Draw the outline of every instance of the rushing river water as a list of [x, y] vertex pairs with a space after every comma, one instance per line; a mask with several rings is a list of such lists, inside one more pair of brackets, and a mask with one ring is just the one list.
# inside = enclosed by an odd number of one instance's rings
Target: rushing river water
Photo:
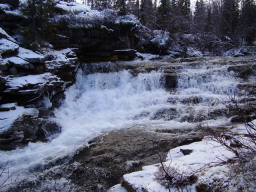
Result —
[[104, 132], [116, 129], [124, 128], [134, 124], [165, 124], [165, 126], [170, 128], [175, 127], [185, 128], [189, 126], [193, 127], [195, 123], [202, 122], [214, 125], [221, 125], [230, 122], [225, 116], [227, 112], [225, 102], [232, 96], [240, 94], [237, 89], [239, 79], [234, 77], [233, 72], [227, 72], [227, 65], [212, 65], [203, 64], [199, 65], [183, 65], [177, 74], [177, 88], [169, 92], [165, 90], [165, 85], [163, 79], [163, 70], [157, 70], [146, 73], [140, 73], [134, 77], [128, 70], [122, 70], [118, 72], [101, 73], [85, 74], [82, 70], [78, 70], [76, 83], [65, 92], [66, 97], [61, 107], [55, 110], [55, 117], [54, 121], [58, 122], [62, 127], [62, 131], [59, 136], [50, 142], [44, 143], [40, 142], [34, 143], [30, 143], [27, 147], [10, 151], [0, 152], [0, 163], [8, 162], [8, 166], [11, 167], [10, 171], [23, 171], [41, 167], [60, 158], [67, 156], [71, 156], [81, 147], [87, 144], [89, 140]]

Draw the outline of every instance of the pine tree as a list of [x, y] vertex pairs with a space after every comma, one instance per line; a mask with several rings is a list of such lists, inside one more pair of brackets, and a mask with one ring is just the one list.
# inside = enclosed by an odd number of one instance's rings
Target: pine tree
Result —
[[140, 20], [142, 24], [148, 27], [153, 29], [155, 26], [155, 12], [154, 12], [152, 0], [142, 0], [141, 3], [140, 16]]
[[[54, 15], [54, 11], [56, 3], [54, 0], [29, 0], [24, 4], [22, 4], [21, 9], [21, 11], [26, 18], [26, 21], [22, 23], [22, 30], [24, 34], [26, 42], [26, 46], [33, 46], [32, 48], [37, 48], [37, 45], [40, 45], [43, 41], [47, 41], [50, 40], [54, 33], [53, 32], [53, 26], [50, 20]], [[36, 47], [34, 47], [35, 44]]]
[[190, 0], [178, 0], [175, 6], [177, 18], [176, 21], [178, 24], [178, 30], [184, 32], [184, 33], [188, 33], [190, 32], [191, 24], [191, 15], [190, 4]]
[[216, 35], [217, 37], [221, 38], [222, 33], [221, 32], [221, 22], [222, 18], [221, 5], [220, 1], [213, 1], [211, 7], [212, 5], [212, 12], [211, 16], [212, 24], [212, 33]]
[[248, 45], [252, 45], [253, 43], [256, 39], [256, 5], [254, 1], [252, 0], [243, 0], [242, 2], [242, 6], [240, 24], [240, 32], [242, 37], [246, 42]]
[[171, 5], [171, 4], [170, 0], [161, 0], [160, 2], [160, 6], [158, 7], [157, 14], [157, 18], [158, 28], [167, 30], [171, 30], [169, 28], [171, 21], [171, 13], [172, 15], [171, 8], [172, 10]]
[[126, 5], [126, 1], [124, 0], [118, 0], [115, 2], [115, 6], [114, 4], [115, 9], [117, 9], [119, 14], [121, 15], [125, 15], [127, 12]]
[[196, 32], [198, 32], [202, 33], [203, 32], [205, 28], [206, 18], [206, 8], [204, 3], [203, 0], [197, 1], [199, 0], [197, 0], [195, 5], [194, 20], [194, 28]]
[[223, 36], [227, 36], [234, 40], [235, 40], [236, 27], [237, 27], [239, 15], [238, 2], [238, 0], [225, 0], [223, 1], [222, 14], [222, 21], [221, 25], [222, 29], [222, 34]]

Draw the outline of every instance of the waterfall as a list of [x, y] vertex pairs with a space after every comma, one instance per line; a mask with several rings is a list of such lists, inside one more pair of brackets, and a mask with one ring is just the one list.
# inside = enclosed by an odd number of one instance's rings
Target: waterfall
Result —
[[35, 143], [29, 143], [27, 147], [18, 149], [11, 151], [0, 151], [0, 164], [7, 162], [14, 172], [17, 171], [31, 170], [42, 167], [50, 162], [54, 162], [60, 158], [73, 155], [79, 148], [87, 145], [89, 140], [105, 132], [117, 129], [126, 128], [133, 125], [147, 124], [151, 126], [153, 123], [162, 124], [169, 128], [189, 128], [194, 127], [196, 122], [204, 122], [216, 125], [220, 125], [228, 122], [225, 103], [228, 99], [228, 95], [237, 95], [239, 94], [236, 88], [238, 82], [232, 73], [227, 72], [227, 67], [221, 66], [199, 65], [201, 66], [182, 66], [182, 70], [177, 74], [178, 86], [173, 92], [166, 92], [164, 85], [164, 74], [162, 70], [151, 71], [150, 73], [140, 73], [134, 76], [127, 70], [123, 70], [118, 72], [86, 74], [80, 69], [77, 74], [76, 83], [69, 88], [65, 93], [66, 96], [61, 107], [55, 110], [55, 116], [54, 120], [62, 126], [61, 134], [50, 142], [46, 143], [39, 142]]
[[151, 113], [167, 104], [169, 94], [165, 90], [161, 70], [148, 73], [138, 74], [135, 78], [126, 70], [118, 72], [108, 73], [98, 73], [86, 75], [80, 70], [77, 74], [77, 78], [76, 83], [65, 92], [66, 98], [60, 108], [55, 111], [55, 121], [62, 126], [62, 131], [59, 136], [48, 143], [29, 143], [27, 147], [6, 152], [0, 151], [0, 165], [8, 161], [10, 167], [15, 171], [20, 170], [32, 169], [38, 167], [42, 167], [50, 162], [67, 155], [71, 156], [82, 146], [86, 145], [88, 141], [103, 132], [121, 128], [131, 123], [144, 123], [150, 121], [150, 117], [134, 118], [141, 114]]

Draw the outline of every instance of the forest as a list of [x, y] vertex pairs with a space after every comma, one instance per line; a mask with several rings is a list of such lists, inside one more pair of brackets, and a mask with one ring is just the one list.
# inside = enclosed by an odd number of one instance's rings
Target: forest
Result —
[[[125, 14], [128, 12], [137, 16], [142, 24], [150, 28], [150, 29], [165, 30], [173, 34], [178, 33], [197, 34], [206, 39], [218, 37], [224, 41], [228, 41], [236, 45], [251, 45], [254, 43], [256, 35], [256, 4], [254, 0], [217, 0], [211, 1], [197, 0], [192, 8], [190, 0], [160, 0], [160, 2], [156, 0], [141, 0], [143, 1], [135, 0], [109, 0], [111, 1], [103, 0], [89, 0], [87, 1], [83, 1], [83, 3], [91, 6], [91, 8], [102, 10], [108, 8], [113, 8], [118, 10], [120, 14]], [[201, 46], [207, 46], [206, 44]]]

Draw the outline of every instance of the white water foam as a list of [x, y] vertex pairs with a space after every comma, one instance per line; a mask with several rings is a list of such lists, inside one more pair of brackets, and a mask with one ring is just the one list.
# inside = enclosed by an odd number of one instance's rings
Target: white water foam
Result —
[[137, 122], [142, 122], [149, 121], [149, 117], [136, 120], [133, 120], [135, 116], [145, 112], [149, 113], [166, 105], [169, 95], [164, 89], [164, 85], [162, 81], [162, 71], [152, 71], [151, 73], [143, 74], [133, 77], [128, 71], [124, 71], [111, 73], [98, 73], [89, 75], [85, 75], [80, 70], [77, 75], [77, 82], [66, 91], [66, 98], [62, 106], [55, 111], [56, 118], [55, 119], [62, 127], [62, 132], [58, 137], [47, 143], [29, 143], [27, 147], [6, 152], [0, 151], [0, 165], [7, 162], [12, 171], [32, 169], [37, 166], [41, 167], [46, 164], [59, 158], [68, 155], [72, 155], [80, 147], [86, 144], [88, 141], [102, 132], [120, 128], [126, 124]]

